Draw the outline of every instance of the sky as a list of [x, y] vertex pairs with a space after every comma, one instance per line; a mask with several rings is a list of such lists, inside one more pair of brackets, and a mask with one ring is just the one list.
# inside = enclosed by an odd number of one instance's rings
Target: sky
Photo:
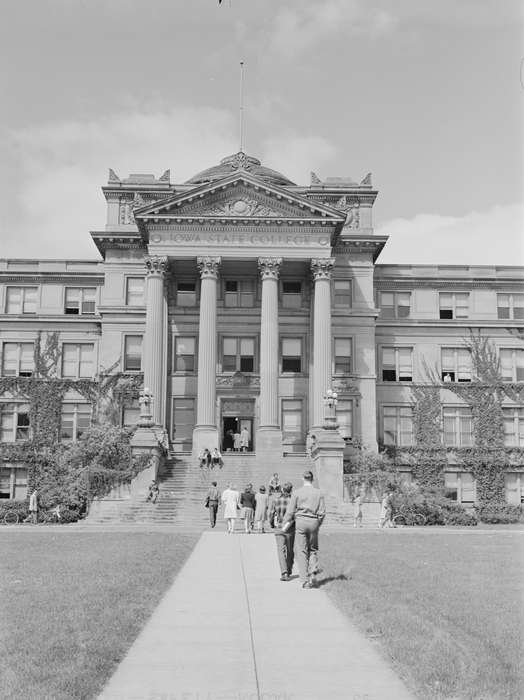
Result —
[[100, 187], [107, 182], [108, 167], [124, 178], [130, 173], [162, 173], [170, 167], [172, 182], [181, 182], [239, 149], [239, 62], [244, 61], [244, 150], [299, 184], [309, 184], [311, 170], [321, 176], [350, 176], [359, 182], [370, 170], [379, 193], [374, 209], [375, 232], [391, 236], [379, 262], [387, 263], [524, 264], [523, 156], [524, 152], [524, 5], [518, 0], [222, 0], [130, 0], [3, 0], [0, 33], [0, 197], [0, 257], [98, 258], [88, 232], [105, 226], [105, 202]]

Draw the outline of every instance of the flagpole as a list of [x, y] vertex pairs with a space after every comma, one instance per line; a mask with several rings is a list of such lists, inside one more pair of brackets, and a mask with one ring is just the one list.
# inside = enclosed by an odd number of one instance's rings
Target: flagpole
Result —
[[244, 63], [242, 60], [240, 63], [240, 80], [239, 111], [239, 130], [240, 152], [243, 152], [243, 89]]

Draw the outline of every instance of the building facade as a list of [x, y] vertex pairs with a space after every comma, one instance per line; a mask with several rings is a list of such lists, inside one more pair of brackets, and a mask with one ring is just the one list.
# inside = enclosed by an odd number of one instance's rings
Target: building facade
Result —
[[[56, 375], [70, 381], [62, 397], [59, 440], [75, 440], [91, 420], [91, 404], [77, 387], [107, 371], [138, 377], [152, 393], [154, 422], [164, 427], [174, 452], [199, 452], [203, 447], [232, 449], [232, 436], [247, 430], [250, 450], [262, 461], [305, 452], [308, 436], [323, 423], [323, 398], [328, 388], [337, 392], [339, 429], [348, 446], [409, 448], [415, 444], [413, 387], [438, 377], [441, 403], [441, 437], [444, 448], [467, 447], [473, 445], [472, 410], [458, 393], [446, 388], [475, 380], [475, 369], [465, 338], [473, 332], [491, 341], [499, 356], [502, 375], [513, 387], [524, 381], [524, 269], [516, 267], [482, 267], [381, 265], [376, 262], [388, 238], [373, 233], [372, 210], [377, 193], [368, 174], [360, 183], [347, 178], [312, 178], [310, 186], [299, 186], [240, 151], [182, 184], [171, 184], [168, 170], [161, 178], [136, 174], [121, 180], [112, 170], [103, 192], [107, 202], [106, 226], [90, 233], [102, 257], [99, 261], [63, 260], [0, 260], [1, 446], [29, 441], [34, 430], [26, 397], [15, 395], [11, 378], [30, 377], [35, 371], [35, 347], [51, 336], [55, 339]], [[0, 496], [25, 498], [27, 467], [14, 450], [1, 450]], [[524, 408], [517, 393], [504, 399], [504, 440], [508, 448], [524, 447]], [[475, 477], [451, 459], [445, 478], [449, 490], [464, 503], [475, 501]], [[524, 493], [524, 477], [518, 457], [512, 457], [505, 472], [505, 498], [519, 504]], [[121, 422], [131, 426], [138, 417], [138, 405], [132, 399], [122, 409]]]

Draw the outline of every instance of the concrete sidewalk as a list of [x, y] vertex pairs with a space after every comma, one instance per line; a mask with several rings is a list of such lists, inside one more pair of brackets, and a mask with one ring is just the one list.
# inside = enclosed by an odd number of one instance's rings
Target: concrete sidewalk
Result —
[[274, 537], [270, 535], [204, 533], [185, 565], [100, 696], [100, 700], [347, 700], [411, 700], [413, 696], [380, 656], [372, 645], [335, 607], [321, 589], [303, 590], [297, 578], [287, 583], [280, 582]]

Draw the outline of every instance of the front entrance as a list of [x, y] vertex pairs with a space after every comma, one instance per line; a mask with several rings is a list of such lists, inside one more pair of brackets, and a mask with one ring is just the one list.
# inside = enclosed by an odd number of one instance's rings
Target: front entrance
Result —
[[[224, 416], [222, 419], [222, 452], [253, 452], [253, 419], [249, 417], [240, 417]], [[242, 436], [249, 441], [246, 449], [241, 448]], [[247, 438], [245, 431], [247, 431]]]

